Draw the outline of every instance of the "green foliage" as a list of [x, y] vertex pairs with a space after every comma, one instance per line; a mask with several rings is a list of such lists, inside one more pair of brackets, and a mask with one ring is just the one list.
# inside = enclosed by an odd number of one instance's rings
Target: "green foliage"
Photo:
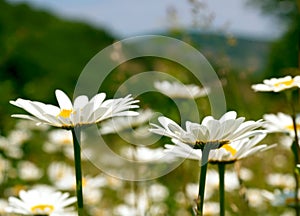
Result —
[[[8, 103], [9, 99], [14, 99], [17, 97], [29, 98], [46, 102], [54, 102], [54, 89], [60, 88], [69, 93], [73, 92], [78, 77], [87, 62], [99, 51], [114, 41], [113, 37], [103, 30], [93, 28], [83, 23], [67, 21], [60, 19], [42, 11], [37, 11], [24, 4], [11, 5], [2, 0], [0, 0], [0, 73], [1, 103], [0, 118], [5, 120], [8, 114], [7, 110], [12, 108]], [[5, 123], [1, 120], [0, 127], [1, 129]]]

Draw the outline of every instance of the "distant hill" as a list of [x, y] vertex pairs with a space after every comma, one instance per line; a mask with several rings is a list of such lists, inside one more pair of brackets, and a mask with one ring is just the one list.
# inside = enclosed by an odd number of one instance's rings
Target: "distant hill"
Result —
[[269, 54], [270, 48], [272, 41], [265, 40], [261, 39], [249, 38], [238, 36], [227, 36], [223, 34], [217, 33], [201, 32], [191, 31], [187, 31], [184, 33], [178, 32], [167, 34], [190, 43], [195, 47], [200, 50], [205, 57], [213, 64], [217, 66], [227, 67], [236, 70], [246, 70], [253, 73], [255, 75], [259, 74], [265, 69]]

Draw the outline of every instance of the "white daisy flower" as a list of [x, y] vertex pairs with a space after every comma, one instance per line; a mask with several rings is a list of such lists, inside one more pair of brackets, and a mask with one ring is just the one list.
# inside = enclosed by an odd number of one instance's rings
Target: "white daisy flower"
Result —
[[[265, 121], [265, 122], [263, 126], [266, 129], [270, 132], [275, 132], [288, 133], [290, 136], [295, 137], [295, 135], [292, 117], [289, 115], [280, 112], [276, 114], [265, 114], [263, 117]], [[299, 134], [300, 131], [300, 115], [297, 115], [296, 120], [296, 127]]]
[[159, 147], [160, 148], [151, 148], [140, 146], [142, 147], [138, 147], [134, 148], [128, 147], [122, 148], [120, 154], [126, 158], [132, 160], [134, 160], [140, 162], [173, 162], [175, 158], [165, 153], [163, 148]]
[[19, 162], [18, 163], [18, 175], [22, 180], [29, 181], [37, 180], [41, 178], [43, 174], [42, 168], [41, 170], [36, 164], [35, 164], [29, 161], [21, 161]]
[[68, 207], [76, 201], [76, 197], [69, 197], [69, 194], [51, 190], [51, 189], [43, 187], [38, 187], [40, 188], [32, 189], [27, 191], [21, 190], [19, 193], [19, 198], [13, 197], [9, 197], [8, 202], [9, 200], [9, 205], [5, 210], [10, 213], [15, 213], [29, 215], [40, 215], [59, 216], [68, 215], [73, 212], [73, 207]]
[[[295, 207], [296, 202], [295, 201], [295, 192], [296, 191], [287, 189], [288, 190], [275, 190], [274, 193], [269, 192], [267, 191], [263, 194], [266, 199], [270, 202], [272, 206], [286, 206]], [[298, 190], [298, 199], [300, 194]]]
[[140, 126], [148, 122], [153, 117], [154, 113], [152, 110], [148, 109], [144, 110], [138, 110], [139, 115], [137, 116], [128, 116], [113, 118], [106, 121], [102, 123], [100, 131], [101, 134], [108, 134], [115, 133], [129, 129], [135, 128]]
[[127, 111], [132, 108], [138, 108], [138, 105], [134, 105], [139, 101], [134, 99], [129, 95], [123, 98], [104, 100], [107, 94], [103, 93], [99, 93], [89, 100], [87, 96], [83, 95], [76, 97], [73, 104], [69, 98], [62, 90], [56, 90], [55, 93], [59, 106], [56, 106], [35, 101], [25, 100], [20, 98], [15, 101], [10, 101], [10, 103], [27, 111], [30, 115], [17, 114], [11, 116], [14, 117], [32, 120], [40, 124], [42, 123], [66, 129], [70, 129], [76, 126], [87, 125], [97, 123], [111, 117], [120, 116], [131, 116], [139, 114], [133, 111]]
[[[66, 164], [62, 162], [52, 162], [48, 168], [48, 176], [52, 183], [57, 189], [62, 190], [72, 191], [76, 188], [75, 175], [74, 171], [71, 167]], [[100, 200], [102, 196], [102, 192], [99, 189], [104, 186], [107, 185], [107, 180], [101, 175], [100, 175], [93, 177], [89, 176], [85, 176], [82, 178], [83, 194], [84, 197], [87, 204], [94, 204]]]
[[296, 76], [293, 78], [290, 76], [284, 76], [286, 77], [279, 78], [275, 78], [267, 79], [263, 80], [263, 84], [258, 84], [252, 85], [252, 89], [255, 91], [267, 91], [278, 92], [295, 87], [296, 87], [300, 88], [300, 76]]
[[186, 131], [182, 128], [176, 123], [170, 119], [165, 117], [159, 117], [158, 120], [162, 126], [151, 124], [154, 127], [149, 130], [154, 133], [170, 137], [179, 141], [194, 149], [202, 149], [208, 144], [210, 149], [215, 149], [219, 148], [223, 146], [232, 153], [234, 153], [229, 144], [235, 141], [254, 136], [255, 135], [263, 133], [263, 130], [256, 130], [263, 125], [262, 120], [256, 121], [245, 121], [245, 118], [243, 117], [236, 118], [237, 116], [236, 112], [231, 111], [226, 113], [218, 120], [214, 119], [212, 116], [208, 116], [203, 119], [201, 124], [189, 122], [188, 120], [186, 123]]
[[[208, 157], [208, 162], [214, 163], [225, 162], [229, 163], [237, 161], [252, 155], [266, 150], [275, 146], [273, 145], [269, 146], [265, 144], [260, 145], [256, 146], [263, 138], [265, 138], [266, 134], [255, 135], [253, 138], [246, 138], [238, 141], [234, 141], [229, 145], [223, 145], [222, 148], [216, 149], [211, 150]], [[172, 142], [176, 145], [168, 144], [165, 145], [165, 151], [177, 157], [190, 159], [197, 160], [201, 161], [202, 157], [202, 150], [198, 149], [194, 149], [191, 145], [187, 145], [176, 139], [172, 139]]]
[[284, 189], [293, 189], [295, 186], [295, 180], [293, 175], [289, 174], [273, 173], [271, 173], [266, 176], [266, 180], [267, 184], [268, 184], [274, 187]]
[[6, 210], [5, 212], [5, 210], [8, 206], [8, 204], [7, 200], [3, 199], [0, 199], [0, 215], [5, 215]]
[[183, 83], [175, 82], [163, 81], [161, 82], [158, 81], [154, 82], [154, 87], [163, 94], [171, 98], [184, 98], [193, 99], [205, 96], [209, 93], [209, 89], [205, 88], [201, 88], [198, 86], [193, 84], [187, 85], [181, 84]]

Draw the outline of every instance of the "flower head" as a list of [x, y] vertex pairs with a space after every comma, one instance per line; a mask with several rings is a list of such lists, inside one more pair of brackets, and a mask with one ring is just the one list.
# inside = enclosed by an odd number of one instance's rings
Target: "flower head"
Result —
[[75, 99], [73, 104], [68, 96], [62, 90], [56, 90], [55, 93], [59, 106], [56, 106], [35, 101], [25, 100], [20, 98], [15, 101], [10, 101], [10, 103], [26, 111], [32, 115], [21, 115], [23, 114], [11, 115], [14, 117], [32, 120], [38, 123], [42, 123], [62, 128], [70, 129], [76, 126], [94, 124], [111, 117], [120, 116], [129, 116], [136, 115], [139, 113], [132, 111], [128, 111], [128, 109], [135, 108], [139, 106], [134, 104], [138, 102], [129, 95], [123, 98], [104, 100], [107, 94], [103, 93], [96, 94], [90, 101], [86, 95], [77, 96]]
[[[265, 128], [270, 132], [276, 132], [287, 133], [292, 137], [296, 136], [295, 135], [292, 117], [289, 115], [280, 112], [276, 114], [278, 115], [272, 114], [265, 114], [263, 117], [265, 121], [264, 125], [262, 126]], [[296, 127], [299, 134], [300, 131], [300, 115], [297, 115], [296, 120]]]
[[161, 82], [157, 81], [154, 83], [154, 87], [159, 91], [167, 96], [168, 96], [171, 98], [188, 98], [192, 99], [202, 97], [207, 95], [209, 91], [209, 89], [204, 88], [200, 88], [199, 86], [192, 84], [188, 85], [184, 85], [178, 82], [174, 82], [172, 83], [167, 81], [163, 81]]
[[120, 132], [129, 129], [135, 128], [141, 126], [146, 123], [153, 117], [154, 113], [152, 110], [148, 109], [144, 110], [138, 110], [139, 115], [137, 116], [126, 116], [110, 119], [104, 122], [103, 123], [100, 130], [101, 134], [108, 134]]
[[38, 188], [25, 191], [24, 190], [20, 191], [19, 196], [20, 198], [13, 197], [9, 197], [9, 205], [6, 210], [7, 212], [14, 213], [30, 215], [39, 215], [60, 216], [67, 215], [73, 212], [73, 208], [68, 207], [76, 201], [76, 197], [69, 197], [69, 193], [63, 193], [55, 191], [46, 187], [38, 187]]
[[300, 76], [296, 76], [293, 78], [290, 76], [286, 76], [281, 78], [277, 78], [265, 79], [263, 82], [263, 84], [258, 84], [252, 85], [252, 89], [255, 91], [267, 91], [278, 92], [295, 87], [296, 87], [300, 88]]
[[[255, 136], [251, 138], [247, 138], [240, 140], [234, 141], [229, 145], [222, 148], [216, 149], [211, 150], [208, 158], [208, 162], [213, 163], [218, 163], [222, 162], [229, 163], [237, 161], [262, 151], [264, 151], [272, 147], [265, 144], [257, 145], [267, 134], [261, 134]], [[175, 145], [169, 144], [164, 145], [166, 149], [165, 151], [177, 157], [186, 158], [197, 160], [201, 161], [202, 157], [202, 151], [199, 149], [195, 149], [190, 146], [183, 143], [175, 139], [171, 139]]]
[[216, 149], [222, 147], [230, 149], [229, 145], [231, 142], [254, 136], [263, 132], [262, 130], [256, 130], [263, 125], [262, 120], [256, 121], [245, 121], [244, 117], [237, 118], [237, 112], [231, 111], [226, 113], [218, 120], [214, 119], [212, 116], [208, 116], [203, 119], [201, 124], [189, 122], [188, 120], [186, 123], [186, 130], [180, 127], [177, 123], [165, 117], [159, 117], [158, 120], [162, 126], [152, 124], [153, 128], [149, 129], [154, 133], [170, 137], [181, 142], [190, 146], [195, 149], [203, 149], [205, 145], [209, 145], [211, 149]]

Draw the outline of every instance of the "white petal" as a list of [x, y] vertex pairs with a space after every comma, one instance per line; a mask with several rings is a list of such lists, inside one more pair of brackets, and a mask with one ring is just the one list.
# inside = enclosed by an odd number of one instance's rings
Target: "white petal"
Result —
[[69, 98], [64, 92], [60, 90], [56, 90], [55, 93], [57, 100], [58, 103], [60, 108], [62, 109], [71, 110], [73, 109], [73, 106], [71, 100]]
[[73, 105], [74, 110], [81, 109], [88, 104], [89, 101], [87, 96], [83, 95], [76, 97], [74, 103], [74, 107]]

